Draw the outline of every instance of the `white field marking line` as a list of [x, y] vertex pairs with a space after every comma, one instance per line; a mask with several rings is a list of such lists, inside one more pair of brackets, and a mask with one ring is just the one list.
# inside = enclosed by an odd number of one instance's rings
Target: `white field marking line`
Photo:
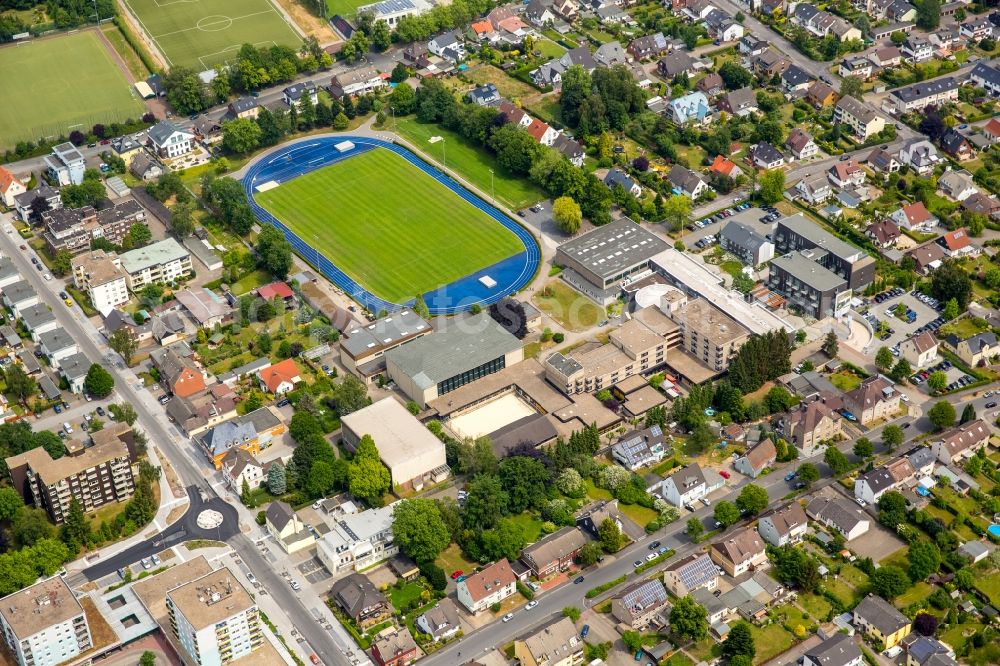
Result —
[[[204, 70], [213, 69], [207, 65], [204, 58], [211, 58], [218, 55], [238, 51], [242, 48], [242, 44], [237, 44], [228, 47], [220, 51], [208, 54], [202, 56], [198, 56], [198, 59]], [[266, 40], [252, 44], [255, 47], [259, 47], [266, 44], [277, 45], [273, 40], [269, 41]]]
[[[161, 34], [154, 37], [154, 39], [158, 39], [194, 30], [206, 32], [218, 32], [211, 30], [205, 30], [196, 24], [192, 27]], [[239, 20], [263, 14], [271, 13], [275, 13], [273, 9], [262, 11], [236, 17], [225, 16], [232, 24]], [[204, 20], [204, 18], [211, 18], [214, 16], [224, 16], [222, 15], [211, 15], [198, 20]]]
[[166, 53], [162, 46], [145, 25], [138, 13], [129, 3], [128, 0], [122, 0], [132, 15], [140, 25], [147, 35], [157, 46], [161, 54], [166, 60], [168, 65], [173, 66], [173, 63], [171, 59]]
[[201, 1], [199, 0], [175, 0], [171, 2], [159, 2], [159, 0], [154, 0], [155, 5], [160, 8], [176, 4], [194, 4]]

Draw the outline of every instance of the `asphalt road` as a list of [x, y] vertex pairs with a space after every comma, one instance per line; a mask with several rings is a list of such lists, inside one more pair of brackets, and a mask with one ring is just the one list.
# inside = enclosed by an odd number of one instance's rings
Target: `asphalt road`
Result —
[[[59, 280], [47, 281], [30, 265], [29, 252], [20, 252], [12, 235], [0, 232], [0, 250], [11, 258], [22, 276], [32, 284], [41, 299], [53, 312], [60, 327], [71, 335], [91, 362], [98, 362], [113, 375], [118, 398], [135, 406], [138, 416], [137, 424], [158, 449], [169, 461], [184, 485], [197, 487], [211, 502], [223, 502], [194, 461], [200, 461], [200, 456], [193, 456], [184, 449], [184, 441], [177, 430], [166, 419], [165, 413], [146, 390], [137, 388], [137, 379], [131, 371], [124, 368], [117, 354], [108, 352], [104, 338], [82, 314], [78, 307], [69, 308], [57, 297], [64, 284]], [[288, 585], [261, 557], [249, 537], [238, 532], [226, 540], [240, 555], [284, 610], [290, 621], [302, 634], [324, 664], [351, 666], [353, 662], [331, 634], [322, 629]], [[347, 632], [341, 627], [335, 626], [342, 642]]]

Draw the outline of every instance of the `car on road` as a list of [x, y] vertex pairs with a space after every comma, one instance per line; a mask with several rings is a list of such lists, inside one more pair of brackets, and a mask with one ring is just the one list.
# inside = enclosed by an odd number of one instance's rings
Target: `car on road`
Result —
[[23, 244], [19, 246], [19, 250], [20, 249], [23, 251], [27, 250], [27, 246]]
[[859, 506], [863, 507], [867, 506], [867, 502], [863, 499], [859, 498], [856, 498], [856, 502]]
[[321, 663], [317, 655], [315, 654], [310, 654], [310, 659], [313, 664], [319, 664]]
[[251, 572], [247, 572], [246, 575], [247, 580], [252, 584], [255, 585], [257, 584], [257, 580], [253, 573]]
[[513, 615], [512, 613], [508, 613], [503, 616], [502, 621], [505, 622], [509, 622], [512, 618], [513, 620]]
[[706, 506], [710, 506], [711, 504], [710, 500], [706, 497], [703, 497], [699, 500]]
[[526, 217], [526, 212], [523, 210], [519, 210], [517, 213], [517, 215], [523, 218]]
[[633, 562], [634, 567], [637, 567], [642, 566], [643, 562], [642, 560], [637, 560]]
[[294, 579], [290, 581], [290, 585], [293, 590], [297, 591], [301, 590], [301, 585], [298, 581]]
[[912, 424], [911, 422], [907, 422], [902, 425], [902, 429], [908, 429]]
[[460, 570], [456, 570], [451, 574], [451, 578], [452, 580], [456, 580], [463, 575], [464, 575], [464, 571]]
[[170, 401], [171, 397], [170, 395], [164, 395], [159, 398], [158, 402], [163, 405], [164, 405]]
[[526, 611], [532, 609], [538, 605], [538, 601], [536, 600], [531, 600], [525, 607]]
[[582, 628], [580, 634], [582, 638], [586, 638], [586, 637], [589, 633], [590, 629], [589, 624], [585, 624]]
[[784, 480], [787, 482], [792, 481], [796, 476], [796, 472], [793, 471], [786, 475], [785, 474]]
[[991, 409], [997, 406], [998, 403], [996, 401], [992, 401], [985, 404], [985, 408]]
[[661, 543], [660, 541], [653, 541], [648, 547], [649, 550], [655, 550], [660, 547]]
[[794, 489], [798, 490], [802, 489], [806, 487], [806, 483], [800, 481], [794, 485]]
[[579, 584], [584, 582], [584, 576], [579, 576], [573, 580], [574, 584]]

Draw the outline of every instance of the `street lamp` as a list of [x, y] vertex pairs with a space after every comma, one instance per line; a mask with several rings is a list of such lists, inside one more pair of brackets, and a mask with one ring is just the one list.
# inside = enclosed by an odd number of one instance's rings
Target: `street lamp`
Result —
[[489, 170], [491, 177], [491, 204], [495, 206], [495, 200], [494, 177], [494, 171], [492, 168]]
[[445, 170], [447, 169], [446, 158], [446, 139], [443, 137], [441, 137], [442, 146], [443, 152], [443, 166]]

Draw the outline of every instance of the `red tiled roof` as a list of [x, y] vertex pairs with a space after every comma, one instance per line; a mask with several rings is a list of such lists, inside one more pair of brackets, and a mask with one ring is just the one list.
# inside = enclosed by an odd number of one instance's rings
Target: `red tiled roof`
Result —
[[282, 382], [286, 381], [293, 384], [300, 378], [300, 372], [297, 365], [293, 359], [287, 359], [258, 372], [261, 380], [273, 394]]
[[964, 248], [970, 245], [970, 240], [968, 235], [964, 228], [961, 228], [954, 231], [947, 233], [942, 236], [942, 240], [949, 250], [954, 251]]
[[464, 582], [472, 602], [477, 602], [486, 597], [498, 588], [507, 586], [515, 582], [516, 577], [509, 563], [505, 558], [490, 565], [481, 571], [468, 577]]
[[478, 35], [486, 34], [493, 31], [493, 26], [491, 22], [487, 20], [472, 23], [471, 27], [474, 32]]
[[930, 219], [930, 214], [922, 202], [915, 202], [915, 203], [904, 205], [902, 209], [910, 224], [920, 224]]
[[14, 176], [10, 171], [3, 167], [0, 167], [0, 192], [6, 192], [14, 182], [20, 183], [21, 181]]
[[293, 298], [293, 293], [290, 287], [285, 282], [279, 281], [275, 282], [265, 286], [258, 288], [258, 295], [265, 300], [270, 300], [277, 296], [279, 296], [284, 299]]
[[733, 161], [727, 159], [720, 155], [717, 155], [713, 163], [710, 168], [710, 172], [728, 176], [736, 165]]
[[542, 139], [546, 132], [550, 129], [549, 125], [542, 121], [537, 119], [533, 119], [530, 125], [525, 129], [537, 142], [541, 142]]
[[994, 136], [1000, 136], [1000, 119], [992, 118], [984, 127], [984, 131]]

